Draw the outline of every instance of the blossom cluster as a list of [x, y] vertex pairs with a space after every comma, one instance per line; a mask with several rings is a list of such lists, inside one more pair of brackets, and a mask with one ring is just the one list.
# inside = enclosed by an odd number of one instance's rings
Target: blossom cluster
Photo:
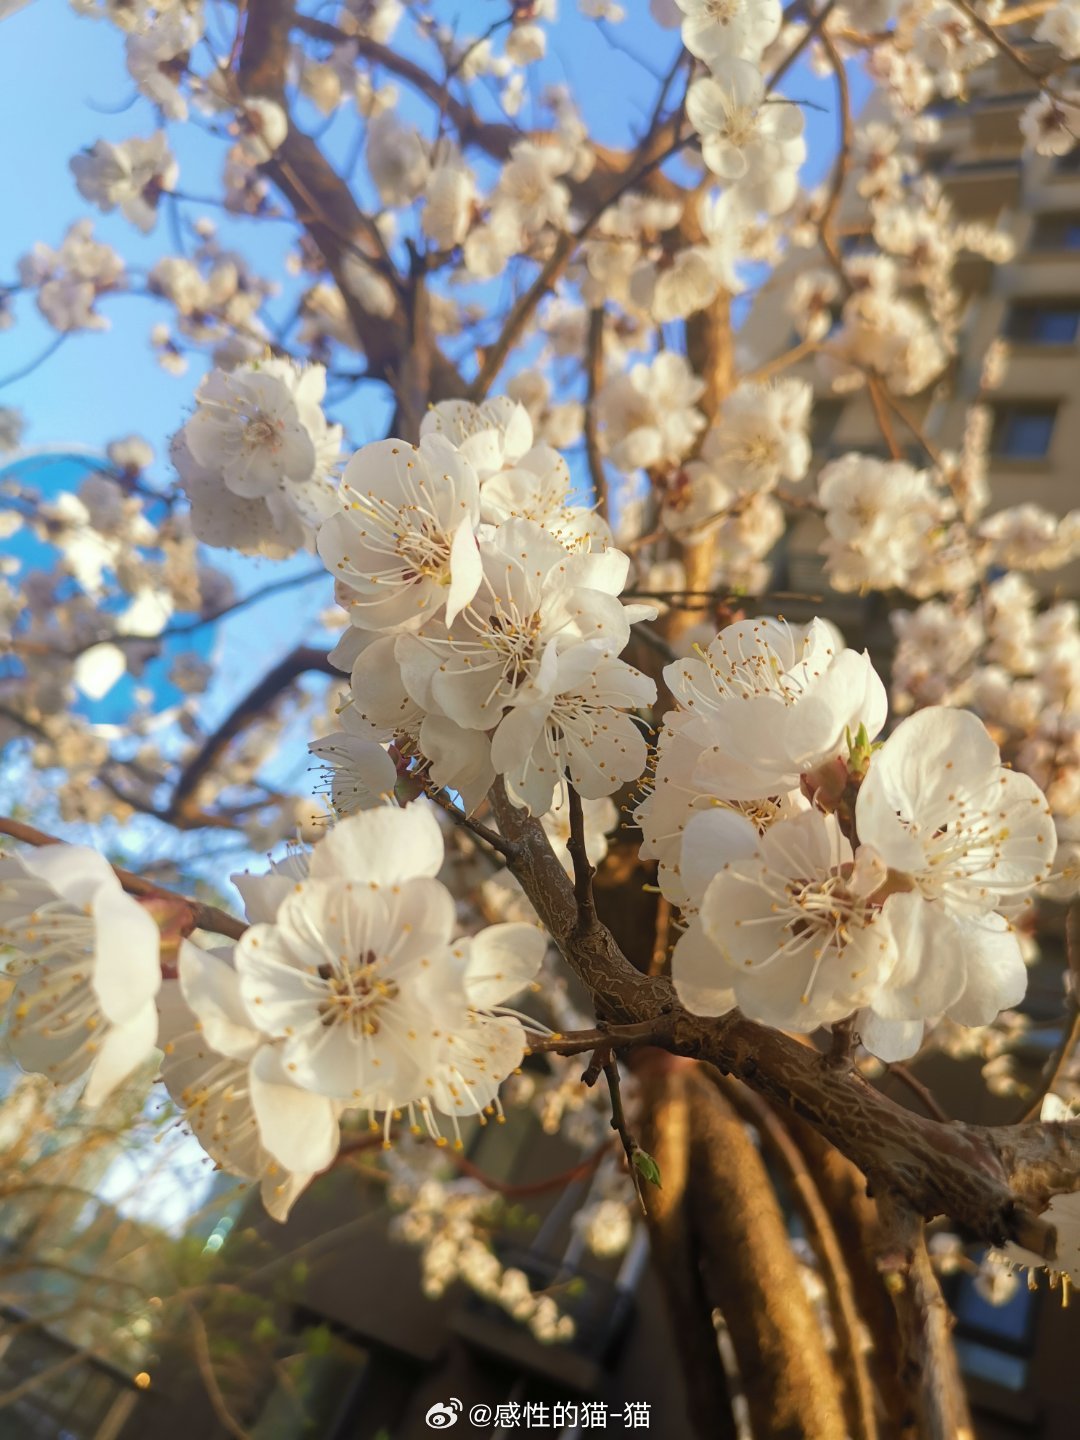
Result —
[[689, 919], [672, 959], [676, 988], [689, 1010], [715, 1016], [737, 1007], [751, 1019], [804, 1033], [854, 1015], [864, 1046], [885, 1060], [903, 1059], [919, 1049], [926, 1024], [944, 1016], [966, 1026], [986, 1025], [1025, 996], [1027, 975], [1015, 921], [1052, 866], [1057, 839], [1046, 797], [1032, 779], [1002, 767], [999, 749], [976, 715], [931, 705], [901, 722], [883, 743], [873, 744], [886, 722], [885, 690], [866, 655], [844, 648], [821, 620], [804, 629], [766, 618], [727, 627], [706, 650], [664, 672], [678, 708], [667, 716], [651, 791], [637, 809], [646, 854], [658, 859], [662, 891]]
[[[523, 407], [504, 398], [484, 403], [444, 402], [427, 414], [417, 446], [393, 439], [366, 446], [346, 465], [337, 513], [322, 526], [317, 544], [351, 623], [331, 658], [351, 673], [351, 697], [340, 713], [344, 730], [324, 743], [320, 753], [336, 768], [336, 755], [355, 771], [367, 755], [376, 775], [386, 769], [375, 742], [393, 742], [404, 763], [412, 760], [436, 785], [458, 793], [468, 813], [476, 809], [500, 775], [513, 802], [539, 816], [549, 810], [565, 775], [585, 799], [598, 800], [642, 775], [647, 757], [646, 737], [634, 713], [655, 699], [654, 683], [619, 658], [635, 620], [653, 615], [651, 608], [619, 601], [629, 559], [609, 543], [607, 526], [592, 511], [569, 504], [570, 476], [564, 459], [549, 446], [533, 444], [532, 424]], [[369, 740], [365, 753], [348, 738]]]
[[384, 1115], [387, 1137], [394, 1114], [408, 1110], [414, 1129], [441, 1139], [440, 1119], [458, 1136], [460, 1120], [496, 1112], [500, 1084], [521, 1064], [529, 1028], [542, 1029], [504, 1004], [534, 981], [547, 944], [535, 924], [491, 925], [468, 937], [458, 935], [453, 895], [435, 878], [444, 861], [443, 838], [432, 809], [422, 800], [405, 809], [385, 807], [341, 821], [310, 853], [296, 853], [263, 875], [236, 875], [251, 923], [233, 949], [208, 950], [159, 928], [153, 906], [124, 893], [112, 868], [92, 850], [60, 844], [0, 863], [0, 936], [15, 979], [8, 1010], [11, 1050], [21, 1065], [65, 1085], [85, 1082], [85, 1102], [97, 1105], [160, 1049], [161, 1078], [188, 1125], [216, 1166], [261, 1185], [268, 1210], [282, 1219], [314, 1174], [331, 1166], [339, 1150], [341, 1116], [350, 1111]]

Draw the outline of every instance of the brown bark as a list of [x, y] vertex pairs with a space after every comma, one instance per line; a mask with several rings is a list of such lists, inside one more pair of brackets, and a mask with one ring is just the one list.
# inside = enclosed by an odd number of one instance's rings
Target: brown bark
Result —
[[689, 1194], [693, 1226], [699, 1242], [708, 1292], [724, 1316], [733, 1344], [754, 1434], [774, 1440], [843, 1440], [848, 1433], [836, 1377], [791, 1247], [785, 1222], [763, 1162], [742, 1121], [706, 1077], [697, 1069], [687, 1072], [685, 1082], [691, 1105], [691, 1162], [694, 1178]]
[[[716, 422], [723, 402], [734, 385], [734, 336], [731, 323], [731, 297], [723, 292], [705, 309], [689, 317], [685, 323], [686, 352], [691, 368], [704, 381], [705, 389], [697, 405], [711, 425]], [[680, 545], [680, 555], [685, 571], [685, 589], [690, 592], [708, 592], [712, 587], [716, 538], [709, 535], [702, 538], [689, 538]], [[665, 635], [673, 641], [704, 618], [701, 609], [674, 605], [666, 617]], [[703, 237], [694, 197], [687, 197], [687, 208], [679, 227], [680, 242], [685, 245], [700, 243]]]
[[778, 1171], [791, 1203], [800, 1216], [827, 1291], [836, 1344], [834, 1363], [839, 1378], [847, 1428], [852, 1440], [880, 1440], [876, 1399], [868, 1362], [869, 1333], [859, 1312], [853, 1277], [839, 1235], [820, 1188], [803, 1155], [786, 1126], [768, 1104], [737, 1081], [717, 1075], [716, 1082], [735, 1109], [756, 1128], [763, 1151]]
[[[357, 204], [346, 181], [336, 173], [311, 137], [291, 124], [282, 146], [262, 168], [277, 186], [323, 256], [345, 302], [352, 323], [367, 360], [367, 374], [386, 381], [398, 394], [406, 361], [417, 342], [431, 349], [425, 364], [431, 380], [422, 404], [465, 394], [467, 384], [427, 332], [418, 340], [409, 307], [400, 300], [391, 316], [376, 315], [366, 309], [348, 281], [345, 261], [350, 254], [360, 256], [401, 291], [402, 281], [386, 260], [374, 223]], [[250, 0], [237, 66], [237, 80], [242, 94], [270, 97], [284, 106], [290, 32], [296, 23], [294, 0]], [[410, 389], [406, 395], [407, 408], [412, 409], [418, 401]]]
[[687, 1193], [690, 1168], [691, 1118], [684, 1063], [660, 1056], [665, 1063], [650, 1064], [637, 1070], [641, 1088], [641, 1133], [643, 1146], [656, 1160], [661, 1173], [662, 1188], [649, 1187], [647, 1194], [647, 1220], [655, 1269], [662, 1283], [673, 1333], [676, 1338], [686, 1386], [690, 1418], [701, 1440], [736, 1440], [737, 1433], [728, 1381], [720, 1355], [716, 1331], [700, 1271], [697, 1237], [691, 1230]]
[[901, 1376], [910, 1402], [901, 1427], [904, 1440], [974, 1440], [974, 1427], [951, 1333], [954, 1322], [929, 1259], [922, 1222], [908, 1210], [891, 1204], [882, 1205], [883, 1241], [886, 1250], [880, 1261], [896, 1311], [902, 1352]]
[[866, 1359], [879, 1401], [878, 1417], [880, 1440], [898, 1440], [900, 1420], [907, 1402], [900, 1378], [900, 1349], [894, 1309], [878, 1264], [881, 1247], [880, 1220], [875, 1201], [867, 1194], [865, 1179], [856, 1167], [796, 1115], [789, 1113], [784, 1118], [791, 1135], [804, 1156], [834, 1226], [855, 1288], [857, 1308], [873, 1342]]

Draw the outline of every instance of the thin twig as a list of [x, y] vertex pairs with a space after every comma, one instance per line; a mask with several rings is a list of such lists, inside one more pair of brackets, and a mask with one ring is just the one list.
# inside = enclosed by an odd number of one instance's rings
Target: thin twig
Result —
[[643, 1189], [643, 1179], [637, 1164], [637, 1155], [643, 1152], [631, 1133], [626, 1120], [622, 1099], [618, 1062], [611, 1059], [602, 1066], [608, 1086], [612, 1112], [610, 1124], [620, 1138], [626, 1158], [629, 1171], [643, 1215], [647, 1216], [648, 1212]]
[[63, 330], [48, 345], [45, 349], [32, 360], [17, 370], [0, 378], [0, 388], [3, 388], [28, 376], [53, 356], [67, 339], [72, 332]]
[[927, 1086], [910, 1071], [907, 1066], [898, 1062], [892, 1062], [887, 1066], [888, 1073], [900, 1081], [917, 1097], [928, 1113], [934, 1118], [944, 1123], [950, 1123], [950, 1117], [935, 1098]]
[[1039, 1093], [1022, 1119], [1029, 1120], [1039, 1119], [1044, 1097], [1056, 1091], [1058, 1082], [1068, 1066], [1080, 1041], [1080, 1006], [1076, 998], [1077, 977], [1080, 972], [1080, 903], [1074, 902], [1069, 909], [1066, 920], [1066, 950], [1072, 988], [1067, 1005], [1067, 1015], [1071, 1011], [1071, 1018], [1064, 1028], [1061, 1044], [1044, 1069], [1044, 1079], [1039, 1088]]
[[825, 1063], [834, 1069], [845, 1070], [851, 1068], [857, 1039], [855, 1028], [855, 1017], [851, 1015], [833, 1024], [831, 1028], [831, 1040], [829, 1049], [824, 1057]]
[[635, 1024], [600, 1026], [592, 1030], [530, 1038], [527, 1053], [532, 1054], [554, 1053], [569, 1056], [603, 1048], [614, 1051], [635, 1045], [651, 1043], [655, 1036], [655, 1027], [651, 1020]]
[[767, 82], [766, 89], [767, 94], [775, 88], [805, 50], [820, 33], [825, 22], [833, 10], [836, 0], [828, 0], [825, 6], [811, 21], [807, 29], [793, 48], [779, 65]]
[[883, 381], [875, 375], [870, 375], [867, 382], [869, 394], [877, 423], [892, 460], [903, 460], [904, 452], [898, 441], [887, 411], [884, 397], [885, 389]]
[[467, 815], [452, 802], [441, 789], [430, 783], [424, 783], [424, 794], [448, 814], [455, 824], [460, 826], [489, 845], [507, 860], [514, 858], [514, 846], [502, 836], [480, 822]]
[[603, 381], [603, 342], [605, 323], [605, 309], [601, 306], [590, 309], [586, 345], [586, 374], [587, 386], [584, 415], [584, 437], [587, 461], [595, 501], [600, 515], [606, 520], [610, 519], [609, 490], [598, 435], [596, 400]]
[[570, 833], [566, 846], [573, 863], [574, 879], [574, 888], [577, 904], [579, 930], [586, 932], [594, 927], [597, 921], [592, 882], [595, 870], [588, 858], [585, 841], [583, 811], [581, 799], [574, 786], [567, 780], [567, 787]]

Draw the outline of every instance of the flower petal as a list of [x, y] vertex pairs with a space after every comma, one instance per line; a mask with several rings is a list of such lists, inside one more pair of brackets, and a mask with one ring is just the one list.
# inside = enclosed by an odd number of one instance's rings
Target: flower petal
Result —
[[336, 1104], [331, 1100], [298, 1088], [292, 1083], [283, 1063], [281, 1050], [265, 1044], [253, 1056], [249, 1070], [251, 1099], [263, 1146], [287, 1170], [295, 1172], [318, 1172], [330, 1166], [339, 1151], [340, 1138]]

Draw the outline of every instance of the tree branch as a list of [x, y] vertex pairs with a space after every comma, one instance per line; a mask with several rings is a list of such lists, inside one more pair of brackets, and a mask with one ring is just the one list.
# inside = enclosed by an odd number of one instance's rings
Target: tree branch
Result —
[[974, 1429], [951, 1335], [953, 1321], [929, 1259], [921, 1220], [906, 1208], [883, 1201], [881, 1208], [885, 1249], [881, 1263], [896, 1312], [902, 1346], [902, 1377], [912, 1405], [909, 1428], [904, 1431], [913, 1440], [974, 1440]]
[[987, 1128], [954, 1121], [946, 1124], [895, 1104], [855, 1072], [835, 1071], [815, 1052], [780, 1032], [749, 1022], [736, 1012], [717, 1018], [697, 1017], [683, 1008], [669, 979], [644, 975], [631, 965], [603, 924], [580, 927], [576, 895], [539, 822], [516, 810], [497, 785], [491, 794], [501, 830], [517, 847], [511, 868], [575, 974], [589, 990], [601, 1024], [653, 1023], [652, 1043], [677, 1054], [705, 1060], [809, 1123], [862, 1171], [876, 1195], [895, 1197], [920, 1216], [949, 1215], [992, 1244], [1014, 1240], [1046, 1257], [1054, 1256], [1054, 1230], [1036, 1216], [1053, 1194], [1080, 1189], [1080, 1121]]
[[588, 858], [584, 834], [583, 809], [581, 799], [574, 786], [568, 780], [566, 784], [570, 827], [570, 834], [566, 844], [573, 863], [574, 877], [574, 890], [580, 927], [586, 930], [596, 924], [596, 912], [592, 883], [595, 871]]
[[874, 1406], [874, 1395], [866, 1359], [866, 1343], [856, 1301], [853, 1282], [835, 1226], [802, 1153], [786, 1128], [765, 1101], [737, 1081], [720, 1078], [718, 1082], [729, 1101], [754, 1125], [768, 1154], [775, 1161], [806, 1227], [808, 1239], [818, 1261], [829, 1298], [838, 1351], [837, 1373], [841, 1382], [849, 1433], [856, 1440], [876, 1440], [878, 1429]]
[[197, 806], [192, 802], [201, 781], [214, 770], [232, 740], [265, 711], [281, 693], [303, 673], [314, 671], [331, 675], [337, 675], [325, 652], [311, 647], [300, 646], [289, 653], [243, 697], [215, 730], [205, 740], [196, 754], [184, 767], [176, 782], [171, 799], [163, 818], [172, 824], [187, 818]]

